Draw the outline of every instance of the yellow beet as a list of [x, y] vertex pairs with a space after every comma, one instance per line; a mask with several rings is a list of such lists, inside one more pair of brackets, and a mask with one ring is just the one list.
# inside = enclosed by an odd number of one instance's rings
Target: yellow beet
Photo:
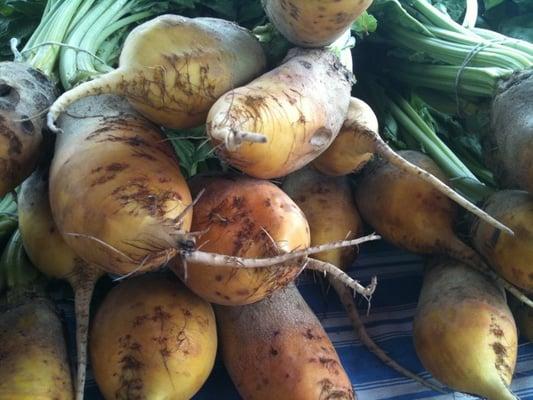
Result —
[[492, 282], [482, 275], [459, 262], [447, 260], [442, 260], [435, 263], [426, 274], [414, 321], [413, 330], [415, 349], [423, 365], [436, 378], [455, 390], [474, 394], [492, 400], [517, 400], [509, 389], [516, 362], [517, 350], [517, 334], [514, 320], [505, 300], [504, 292]]
[[533, 198], [525, 191], [505, 190], [496, 193], [489, 197], [485, 205], [485, 210], [510, 227], [515, 232], [514, 236], [509, 235], [504, 232], [500, 232], [482, 221], [478, 221], [473, 225], [471, 235], [474, 246], [493, 268], [504, 278], [515, 285], [529, 292], [533, 292]]
[[[197, 247], [203, 251], [249, 258], [260, 258], [273, 256], [296, 249], [308, 248], [310, 241], [309, 226], [302, 212], [292, 200], [280, 189], [270, 182], [241, 176], [217, 175], [210, 177], [195, 176], [190, 183], [193, 195], [197, 195], [201, 190], [206, 189], [194, 207], [192, 232], [201, 232], [197, 240]], [[187, 262], [187, 277], [184, 276], [183, 265], [177, 269], [178, 274], [185, 282], [187, 286], [197, 294], [210, 302], [227, 305], [239, 305], [257, 302], [295, 279], [302, 270], [303, 264], [300, 258], [279, 266], [260, 268], [218, 267]]]
[[[380, 234], [387, 240], [405, 249], [416, 253], [429, 254], [447, 251], [452, 248], [462, 247], [453, 230], [457, 212], [455, 204], [445, 197], [430, 185], [414, 175], [407, 174], [395, 166], [380, 160], [376, 160], [369, 167], [355, 186], [355, 198], [362, 217], [367, 222]], [[445, 176], [429, 157], [414, 151], [400, 151], [402, 156], [440, 179], [445, 180]]]
[[201, 387], [210, 373], [214, 364], [217, 346], [215, 318], [211, 305], [186, 289], [174, 276], [146, 274], [123, 282], [111, 290], [100, 307], [93, 322], [90, 339], [91, 362], [97, 384], [106, 399], [162, 399], [185, 400], [190, 399]]
[[371, 4], [373, 0], [262, 0], [263, 7], [270, 20], [281, 33], [291, 42], [302, 47], [321, 47], [331, 44], [347, 30], [351, 25]]
[[179, 165], [170, 143], [164, 139], [159, 129], [131, 109], [126, 100], [115, 96], [103, 95], [85, 98], [73, 104], [59, 122], [65, 133], [58, 136], [55, 153], [50, 172], [50, 203], [54, 220], [67, 245], [84, 260], [108, 272], [122, 275], [159, 267], [175, 254], [176, 242], [181, 232], [187, 232], [191, 222], [191, 213], [182, 214], [191, 201], [189, 189], [179, 169]]
[[346, 120], [339, 134], [325, 152], [316, 159], [313, 164], [319, 171], [327, 175], [336, 176], [340, 176], [359, 171], [367, 162], [371, 160], [376, 152], [375, 142], [359, 132], [366, 130], [374, 132], [378, 132], [379, 127], [377, 117], [369, 105], [359, 99], [352, 97], [350, 103]]
[[347, 113], [353, 76], [340, 62], [335, 55], [325, 50], [292, 49], [279, 67], [263, 75], [245, 86], [229, 91], [214, 104], [208, 115], [206, 128], [213, 145], [217, 148], [219, 157], [248, 175], [258, 178], [267, 179], [285, 176], [309, 163], [327, 149], [339, 132]]
[[48, 117], [50, 129], [56, 130], [54, 122], [67, 106], [82, 97], [106, 93], [112, 93], [126, 96], [136, 110], [155, 123], [171, 128], [188, 128], [204, 123], [209, 109], [222, 94], [249, 81], [261, 73], [266, 63], [265, 56], [258, 40], [248, 31], [231, 22], [213, 18], [190, 18], [174, 15], [161, 15], [133, 29], [126, 39], [120, 57], [119, 68], [94, 80], [82, 84], [60, 96], [51, 108]]
[[5, 291], [0, 298], [0, 400], [73, 400], [73, 392], [66, 347], [61, 322], [52, 303], [45, 297], [44, 278], [30, 263], [24, 251], [20, 234], [18, 229], [11, 237], [0, 258], [0, 287]]
[[103, 270], [90, 265], [81, 259], [65, 242], [59, 232], [53, 219], [49, 201], [48, 180], [48, 170], [40, 168], [22, 183], [18, 197], [18, 205], [19, 227], [26, 252], [29, 258], [36, 267], [48, 277], [67, 280], [73, 289], [75, 301], [77, 354], [77, 368], [76, 399], [83, 400], [86, 370], [87, 338], [89, 323], [89, 309], [93, 291], [96, 281], [104, 274]]
[[[385, 239], [402, 248], [415, 253], [425, 254], [446, 255], [461, 261], [497, 279], [510, 293], [533, 307], [533, 303], [513, 285], [498, 277], [475, 251], [461, 240], [454, 232], [457, 211], [453, 202], [438, 191], [426, 181], [415, 175], [406, 173], [396, 166], [381, 160], [377, 160], [364, 170], [363, 175], [355, 187], [356, 203], [363, 219], [371, 225]], [[444, 175], [437, 166], [427, 155], [414, 151], [399, 151], [399, 155], [440, 179], [444, 180]]]
[[243, 400], [261, 400], [284, 399], [299, 400], [322, 399], [355, 400], [351, 383], [330, 340], [319, 321], [293, 284], [288, 287], [278, 290], [269, 297], [255, 304], [234, 307], [220, 306], [216, 307], [220, 338], [224, 363]]
[[68, 279], [77, 273], [76, 269], [88, 268], [87, 264], [76, 255], [71, 248], [67, 246], [56, 226], [51, 213], [48, 197], [48, 174], [46, 170], [38, 169], [23, 183], [17, 199], [19, 224], [24, 246], [29, 258], [36, 267], [47, 276], [58, 279]]
[[[325, 176], [311, 168], [306, 168], [290, 174], [283, 182], [283, 190], [291, 197], [304, 213], [310, 227], [311, 237], [311, 246], [347, 239], [359, 238], [363, 233], [363, 225], [354, 201], [348, 179], [341, 177], [335, 178]], [[343, 269], [347, 269], [353, 262], [358, 254], [355, 248], [342, 248], [316, 254], [312, 257], [330, 263]]]
[[12, 304], [6, 309], [0, 309], [0, 341], [1, 345], [0, 368], [0, 400], [70, 400], [74, 398], [65, 342], [62, 325], [58, 315], [49, 301], [43, 298], [30, 298], [18, 304]]

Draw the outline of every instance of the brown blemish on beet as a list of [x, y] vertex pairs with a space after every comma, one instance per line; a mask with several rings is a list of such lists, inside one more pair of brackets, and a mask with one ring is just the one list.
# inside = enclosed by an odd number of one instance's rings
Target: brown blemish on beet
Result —
[[130, 345], [129, 349], [133, 351], [139, 351], [143, 348], [142, 347], [139, 343], [135, 342]]
[[351, 388], [336, 387], [332, 381], [326, 378], [318, 382], [320, 389], [319, 399], [332, 400], [352, 400], [355, 398], [353, 392]]
[[118, 399], [130, 399], [141, 400], [145, 398], [142, 392], [144, 385], [142, 380], [139, 376], [139, 371], [144, 368], [144, 365], [135, 354], [139, 354], [141, 350], [141, 346], [137, 343], [131, 341], [131, 335], [126, 335], [119, 338], [119, 348], [120, 348], [127, 352], [119, 361], [120, 366], [119, 377], [119, 388], [114, 395]]
[[138, 158], [144, 159], [150, 161], [157, 161], [157, 158], [147, 153], [147, 152], [136, 149], [134, 149], [131, 154], [133, 157]]
[[117, 176], [114, 174], [106, 174], [108, 175], [103, 175], [92, 181], [90, 186], [93, 187], [104, 184], [114, 179]]
[[126, 183], [114, 189], [112, 194], [122, 207], [131, 206], [130, 214], [138, 214], [139, 209], [146, 211], [152, 216], [163, 216], [166, 212], [166, 206], [168, 201], [181, 201], [182, 197], [178, 192], [167, 190], [159, 192], [155, 192], [150, 189], [149, 178], [139, 176], [130, 180]]
[[161, 306], [157, 306], [155, 307], [154, 308], [154, 313], [152, 317], [151, 316], [152, 321], [157, 322], [157, 321], [162, 322], [169, 320], [171, 318], [171, 314], [165, 311], [164, 310]]
[[250, 95], [245, 97], [244, 102], [244, 106], [248, 108], [251, 113], [256, 116], [260, 115], [260, 111], [261, 107], [265, 104], [266, 98], [263, 96], [256, 96]]
[[498, 371], [509, 376], [512, 375], [512, 369], [507, 361], [507, 350], [504, 345], [498, 342], [494, 342], [491, 346], [496, 356], [495, 366]]
[[128, 168], [129, 166], [128, 164], [124, 163], [120, 163], [114, 162], [116, 163], [112, 163], [106, 166], [106, 171], [111, 172], [119, 172], [124, 170]]
[[325, 367], [329, 372], [334, 373], [338, 373], [338, 369], [339, 365], [338, 361], [333, 358], [321, 357], [319, 357], [319, 361], [321, 365]]
[[500, 343], [496, 342], [491, 345], [494, 351], [498, 357], [507, 355], [507, 353], [506, 348]]
[[499, 326], [495, 326], [491, 328], [490, 332], [496, 336], [496, 337], [500, 338], [504, 336], [504, 332]]
[[135, 329], [135, 327], [143, 325], [146, 320], [148, 320], [149, 316], [145, 314], [146, 315], [137, 316], [133, 321], [133, 326]]
[[317, 337], [313, 334], [312, 329], [308, 328], [304, 334], [303, 334], [306, 339], [312, 340], [316, 338]]

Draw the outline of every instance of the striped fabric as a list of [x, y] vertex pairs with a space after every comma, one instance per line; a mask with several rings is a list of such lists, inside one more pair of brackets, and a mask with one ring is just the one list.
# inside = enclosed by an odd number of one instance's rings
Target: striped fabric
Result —
[[[429, 379], [436, 383], [420, 364], [414, 351], [411, 334], [412, 321], [421, 284], [422, 261], [419, 257], [400, 251], [384, 243], [375, 243], [365, 245], [355, 267], [350, 270], [350, 274], [365, 283], [374, 275], [379, 276], [378, 288], [374, 296], [370, 314], [363, 318], [369, 334], [389, 355], [402, 365], [424, 378]], [[359, 400], [402, 400], [425, 399], [445, 400], [456, 399], [476, 399], [474, 397], [458, 393], [441, 394], [432, 391], [384, 366], [373, 354], [367, 351], [355, 337], [348, 319], [334, 293], [325, 289], [309, 275], [299, 279], [298, 285], [303, 295], [322, 322], [337, 350], [347, 372], [351, 378]], [[517, 366], [512, 387], [514, 393], [524, 400], [533, 399], [533, 345], [522, 341], [520, 345]], [[236, 400], [240, 398], [233, 386], [221, 362], [217, 360], [213, 373], [203, 389], [195, 396], [193, 400]], [[102, 400], [89, 369], [86, 400]], [[69, 331], [73, 342], [73, 326], [71, 305], [66, 309]], [[366, 304], [360, 300], [361, 313], [365, 313]]]

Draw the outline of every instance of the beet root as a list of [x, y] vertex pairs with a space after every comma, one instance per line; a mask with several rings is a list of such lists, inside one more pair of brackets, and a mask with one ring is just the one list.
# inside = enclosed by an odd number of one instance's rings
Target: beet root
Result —
[[31, 298], [19, 303], [10, 305], [6, 308], [0, 309], [0, 341], [1, 345], [0, 366], [0, 399], [19, 400], [42, 399], [70, 400], [74, 398], [66, 348], [61, 321], [51, 302], [43, 298]]
[[[222, 175], [224, 176], [195, 176], [189, 183], [194, 197], [204, 190], [194, 207], [192, 232], [200, 232], [196, 244], [202, 251], [249, 258], [260, 258], [273, 256], [299, 248], [306, 248], [311, 244], [308, 224], [302, 212], [290, 198], [280, 189], [270, 182], [241, 176]], [[265, 268], [243, 268], [238, 265], [222, 268], [190, 262], [175, 270], [190, 289], [205, 299], [216, 304], [233, 305], [249, 304], [261, 300], [277, 289], [286, 285], [297, 277], [303, 268], [302, 257], [281, 265]]]
[[425, 275], [413, 326], [413, 335], [416, 351], [426, 369], [439, 380], [456, 390], [474, 394], [493, 400], [517, 400], [509, 389], [515, 366], [518, 347], [516, 326], [512, 315], [506, 303], [504, 291], [484, 276], [459, 262], [446, 259], [434, 263]]
[[101, 391], [106, 399], [190, 399], [201, 387], [213, 368], [217, 346], [215, 317], [211, 305], [193, 294], [174, 277], [169, 274], [146, 274], [125, 281], [113, 288], [104, 300], [95, 317], [90, 336], [90, 346], [91, 362], [96, 380]]
[[[417, 176], [405, 173], [397, 167], [382, 160], [375, 160], [364, 172], [355, 189], [355, 196], [358, 208], [363, 219], [371, 225], [385, 239], [402, 248], [415, 253], [424, 254], [446, 255], [461, 261], [481, 271], [500, 282], [513, 295], [533, 307], [533, 302], [511, 284], [502, 279], [488, 267], [481, 257], [458, 237], [454, 231], [454, 225], [457, 213], [456, 205], [428, 183]], [[444, 180], [444, 174], [429, 157], [415, 151], [399, 151], [402, 157], [424, 169], [440, 179]]]
[[224, 362], [234, 383], [243, 399], [265, 400], [278, 399], [292, 399], [296, 400], [323, 399], [354, 400], [354, 395], [351, 383], [330, 340], [319, 321], [293, 284], [275, 292], [268, 298], [254, 304], [233, 307], [219, 306], [215, 309], [220, 328], [219, 330]]

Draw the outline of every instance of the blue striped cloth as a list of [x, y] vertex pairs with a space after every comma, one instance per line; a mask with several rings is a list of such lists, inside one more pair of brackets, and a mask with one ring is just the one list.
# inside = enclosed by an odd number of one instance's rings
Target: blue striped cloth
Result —
[[[355, 266], [349, 271], [352, 276], [366, 283], [374, 274], [379, 278], [378, 288], [373, 298], [370, 316], [362, 317], [370, 335], [390, 356], [402, 365], [424, 378], [434, 381], [418, 360], [413, 348], [411, 332], [413, 318], [422, 281], [422, 262], [419, 257], [401, 251], [380, 241], [364, 245]], [[333, 290], [325, 294], [322, 287], [309, 276], [299, 278], [298, 285], [302, 294], [321, 321], [335, 346], [346, 370], [352, 381], [359, 400], [402, 400], [425, 399], [445, 400], [454, 399], [476, 399], [474, 397], [458, 393], [441, 394], [434, 392], [415, 382], [400, 375], [384, 365], [356, 339], [349, 321]], [[533, 399], [533, 344], [521, 341], [516, 369], [512, 387], [513, 392], [523, 400]], [[211, 376], [200, 392], [195, 396], [193, 400], [236, 400], [240, 399], [219, 358]], [[98, 400], [102, 399], [89, 368], [86, 395], [86, 400]], [[62, 304], [68, 307], [66, 311], [71, 344], [74, 339], [71, 305]], [[366, 304], [359, 302], [363, 315]]]

